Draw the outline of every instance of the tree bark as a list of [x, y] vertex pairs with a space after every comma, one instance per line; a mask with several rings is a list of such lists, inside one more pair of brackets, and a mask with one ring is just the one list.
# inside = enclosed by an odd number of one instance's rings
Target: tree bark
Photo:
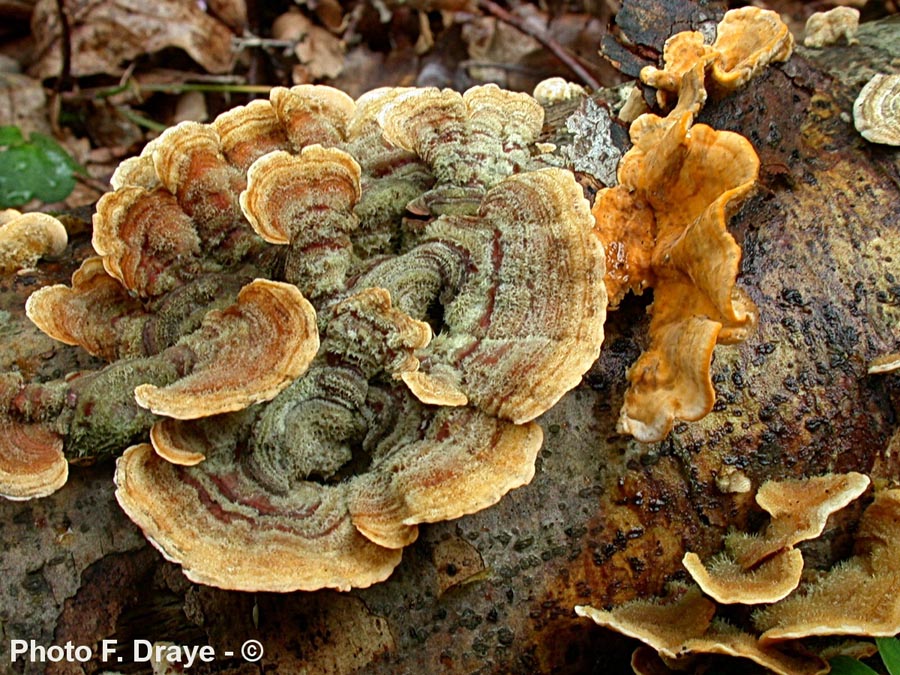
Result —
[[[629, 298], [609, 317], [603, 354], [579, 386], [539, 420], [546, 434], [534, 480], [483, 512], [454, 521], [426, 526], [389, 581], [349, 593], [249, 594], [193, 585], [151, 548], [114, 502], [111, 463], [74, 468], [64, 490], [34, 502], [0, 502], [0, 535], [5, 547], [0, 564], [0, 661], [14, 673], [151, 672], [148, 663], [133, 663], [133, 639], [214, 646], [217, 660], [192, 668], [192, 673], [502, 673], [627, 672], [632, 643], [575, 616], [574, 604], [602, 606], [659, 593], [669, 579], [685, 577], [679, 561], [688, 549], [706, 558], [720, 549], [725, 531], [761, 522], [750, 493], [722, 493], [715, 480], [731, 470], [742, 471], [756, 488], [765, 480], [853, 470], [895, 484], [900, 478], [900, 374], [867, 375], [870, 360], [900, 347], [900, 150], [864, 142], [850, 121], [852, 101], [865, 79], [859, 60], [870, 70], [897, 69], [900, 24], [887, 22], [860, 30], [860, 45], [800, 52], [724, 100], [709, 102], [697, 121], [742, 133], [752, 141], [762, 161], [760, 189], [729, 222], [744, 251], [740, 283], [760, 309], [759, 329], [744, 344], [716, 348], [713, 371], [718, 400], [714, 412], [698, 423], [680, 424], [665, 442], [643, 445], [616, 434], [615, 426], [625, 387], [625, 371], [646, 342], [648, 298]], [[40, 377], [54, 377], [91, 364], [77, 349], [57, 345], [29, 325], [23, 311], [25, 297], [37, 286], [65, 280], [89, 250], [83, 237], [71, 250], [71, 257], [0, 283], [2, 366]], [[85, 664], [9, 662], [12, 639], [34, 640], [37, 645], [89, 645], [96, 657]], [[837, 516], [806, 564], [825, 566], [846, 554], [864, 498]], [[266, 653], [258, 663], [244, 662], [238, 650], [247, 639], [259, 639]], [[122, 662], [101, 663], [97, 646], [102, 639], [117, 639]]]

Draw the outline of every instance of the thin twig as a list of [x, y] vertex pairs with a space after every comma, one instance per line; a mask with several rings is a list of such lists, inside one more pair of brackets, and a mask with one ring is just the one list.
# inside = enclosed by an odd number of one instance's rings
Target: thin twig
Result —
[[272, 48], [285, 50], [287, 52], [291, 51], [297, 44], [297, 40], [288, 40], [268, 38], [264, 38], [253, 36], [243, 36], [241, 37], [236, 37], [232, 39], [232, 44], [236, 49], [240, 50], [252, 48]]
[[121, 115], [133, 123], [139, 126], [153, 131], [160, 132], [166, 130], [167, 126], [141, 114], [124, 107], [119, 107], [118, 110]]
[[71, 81], [71, 60], [72, 56], [71, 47], [71, 32], [67, 13], [64, 0], [56, 0], [60, 30], [61, 70], [55, 89], [58, 92], [68, 88]]
[[523, 74], [531, 76], [535, 76], [537, 72], [534, 68], [518, 64], [488, 61], [468, 60], [463, 60], [459, 65], [467, 70], [475, 68], [488, 69], [495, 69], [503, 71]]
[[64, 93], [63, 97], [68, 101], [90, 99], [90, 100], [108, 98], [130, 91], [141, 92], [155, 92], [175, 94], [191, 91], [223, 93], [249, 93], [268, 94], [273, 86], [233, 84], [199, 83], [182, 82], [170, 83], [140, 83], [132, 80], [113, 87], [102, 87], [81, 89], [80, 91]]
[[71, 88], [71, 35], [68, 17], [65, 7], [64, 0], [56, 0], [57, 11], [60, 28], [60, 44], [61, 60], [60, 73], [54, 85], [48, 106], [51, 130], [54, 135], [58, 137], [62, 136], [59, 120], [62, 107], [61, 100], [64, 91]]
[[478, 0], [478, 5], [502, 21], [514, 27], [521, 32], [535, 39], [550, 51], [579, 78], [588, 86], [593, 89], [598, 89], [602, 86], [583, 65], [566, 49], [543, 31], [537, 30], [519, 17], [511, 13], [491, 0]]

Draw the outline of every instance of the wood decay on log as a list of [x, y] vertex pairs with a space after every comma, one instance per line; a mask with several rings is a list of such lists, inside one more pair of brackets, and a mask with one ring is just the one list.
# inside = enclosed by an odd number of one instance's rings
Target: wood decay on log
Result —
[[[900, 335], [900, 287], [894, 275], [900, 250], [900, 222], [894, 206], [900, 197], [900, 162], [896, 151], [866, 144], [845, 117], [861, 84], [796, 57], [788, 65], [770, 70], [748, 88], [705, 108], [698, 121], [748, 136], [762, 158], [762, 189], [732, 220], [729, 227], [744, 249], [741, 283], [761, 310], [758, 332], [742, 345], [718, 350], [713, 368], [718, 400], [714, 412], [700, 423], [679, 426], [663, 443], [640, 446], [614, 433], [625, 384], [624, 371], [642, 349], [636, 337], [646, 332], [645, 300], [624, 302], [600, 358], [582, 384], [540, 420], [547, 436], [534, 481], [483, 513], [426, 528], [389, 581], [351, 594], [245, 595], [192, 585], [156, 555], [114, 504], [109, 464], [73, 471], [67, 489], [41, 502], [0, 504], [4, 542], [2, 604], [4, 663], [10, 638], [32, 638], [43, 644], [90, 644], [104, 637], [210, 643], [221, 653], [252, 637], [266, 643], [265, 666], [275, 672], [350, 672], [443, 671], [447, 673], [589, 671], [599, 663], [624, 662], [631, 645], [575, 617], [574, 604], [608, 605], [659, 592], [688, 549], [707, 557], [719, 549], [728, 527], [743, 528], [757, 516], [750, 493], [722, 493], [716, 483], [729, 465], [758, 485], [766, 479], [854, 471], [884, 480], [899, 475], [896, 422], [900, 396], [895, 375], [867, 376], [869, 361], [896, 348]], [[78, 259], [43, 265], [36, 275], [2, 279], [4, 359], [50, 377], [83, 366], [86, 357], [43, 338], [23, 320], [24, 299], [36, 286], [67, 280]], [[847, 553], [847, 536], [862, 506], [848, 508], [826, 540], [818, 565]], [[862, 28], [858, 46], [834, 48], [832, 59], [843, 66], [858, 48], [876, 51], [877, 30]], [[213, 663], [215, 672], [251, 672], [237, 659]], [[47, 672], [80, 672], [58, 663]], [[84, 256], [87, 246], [76, 243], [73, 257]], [[26, 665], [21, 672], [43, 672], [43, 666]]]

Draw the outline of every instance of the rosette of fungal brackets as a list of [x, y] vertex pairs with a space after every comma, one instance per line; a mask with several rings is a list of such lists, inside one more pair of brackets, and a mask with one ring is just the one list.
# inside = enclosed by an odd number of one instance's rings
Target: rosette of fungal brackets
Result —
[[[164, 133], [150, 149], [115, 172], [116, 191], [100, 200], [93, 241], [101, 258], [87, 261], [70, 286], [44, 288], [29, 301], [29, 315], [46, 333], [112, 361], [109, 367], [61, 382], [16, 384], [3, 413], [17, 424], [46, 424], [56, 452], [81, 454], [99, 439], [113, 453], [131, 445], [116, 465], [117, 499], [153, 543], [195, 580], [233, 589], [282, 590], [366, 586], [388, 576], [421, 524], [483, 510], [531, 478], [543, 435], [534, 420], [577, 383], [599, 354], [605, 316], [604, 254], [587, 203], [571, 172], [543, 166], [533, 140], [541, 125], [534, 100], [490, 86], [461, 94], [428, 90], [379, 90], [354, 103], [336, 91], [312, 86], [273, 90], [272, 99], [233, 110], [209, 125], [186, 123]], [[427, 140], [426, 123], [448, 140], [443, 149]], [[381, 123], [404, 130], [408, 144], [382, 132]]]
[[[360, 264], [351, 244], [358, 225], [352, 210], [359, 197], [360, 168], [344, 151], [310, 146], [296, 156], [276, 151], [260, 158], [250, 167], [248, 186], [240, 198], [249, 222], [268, 242], [288, 247], [284, 274], [320, 301], [321, 346], [308, 371], [261, 409], [194, 422], [162, 420], [155, 424], [150, 439], [159, 454], [184, 466], [162, 461], [147, 445], [135, 446], [118, 461], [118, 501], [165, 555], [181, 563], [190, 578], [228, 588], [279, 590], [364, 586], [385, 578], [399, 561], [401, 548], [415, 540], [418, 524], [453, 518], [485, 508], [532, 477], [543, 434], [532, 420], [572, 387], [596, 358], [602, 334], [605, 300], [602, 247], [592, 233], [589, 208], [571, 174], [551, 168], [508, 178], [487, 193], [475, 216], [440, 216], [426, 225], [419, 243], [404, 254]], [[425, 321], [438, 304], [442, 317], [434, 329]], [[526, 277], [536, 265], [547, 271], [538, 279]], [[291, 560], [291, 566], [272, 568], [272, 559]], [[196, 519], [176, 518], [176, 513], [196, 513]]]

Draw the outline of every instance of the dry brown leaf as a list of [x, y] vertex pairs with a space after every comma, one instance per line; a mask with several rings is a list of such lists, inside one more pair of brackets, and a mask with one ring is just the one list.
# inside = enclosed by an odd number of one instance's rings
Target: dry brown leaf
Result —
[[292, 40], [297, 42], [294, 52], [300, 63], [294, 69], [293, 78], [294, 84], [303, 84], [326, 78], [334, 78], [343, 71], [345, 47], [343, 42], [327, 30], [316, 25], [302, 13], [292, 11], [279, 16], [273, 24], [272, 32], [275, 39]]
[[295, 53], [308, 76], [300, 81], [294, 76], [295, 85], [314, 81], [324, 78], [333, 78], [340, 74], [343, 69], [344, 57], [344, 43], [325, 29], [317, 26], [311, 26], [305, 38], [295, 47]]
[[205, 0], [212, 14], [237, 32], [242, 32], [242, 30], [247, 24], [247, 8], [245, 0]]
[[[501, 22], [493, 17], [481, 17], [466, 23], [462, 28], [462, 36], [467, 45], [470, 58], [479, 65], [470, 68], [470, 75], [477, 80], [496, 82], [506, 86], [507, 71], [502, 65], [507, 64], [518, 64], [529, 54], [542, 48], [540, 43], [535, 39], [522, 33], [514, 27]], [[529, 17], [542, 31], [546, 25], [533, 17]], [[496, 68], [489, 64], [497, 64]]]
[[[162, 0], [149, 4], [136, 0], [73, 0], [66, 3], [69, 15], [71, 50], [71, 75], [76, 77], [102, 73], [120, 74], [126, 62], [140, 56], [172, 47], [181, 48], [210, 73], [227, 73], [233, 66], [232, 32], [221, 22], [204, 13], [197, 4], [188, 0]], [[56, 0], [38, 0], [32, 19], [32, 28], [38, 59], [29, 73], [41, 79], [61, 73], [60, 25]]]
[[11, 73], [0, 73], [0, 125], [16, 125], [27, 135], [34, 131], [45, 133], [50, 133], [50, 128], [47, 112], [47, 104], [45, 92], [38, 81], [23, 75]]
[[317, 15], [316, 16], [324, 26], [334, 34], [339, 34], [346, 26], [346, 19], [344, 14], [344, 10], [339, 0], [307, 0], [304, 4]]

